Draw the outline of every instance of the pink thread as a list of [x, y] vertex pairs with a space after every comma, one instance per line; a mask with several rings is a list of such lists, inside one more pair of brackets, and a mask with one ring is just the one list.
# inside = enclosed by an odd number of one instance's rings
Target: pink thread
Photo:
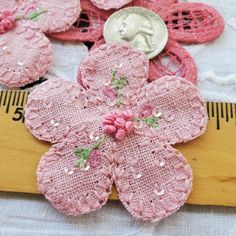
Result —
[[24, 14], [26, 15], [30, 13], [30, 12], [35, 10], [37, 8], [37, 4], [35, 2], [31, 4], [25, 9], [25, 10]]
[[141, 118], [145, 118], [151, 116], [153, 112], [154, 108], [153, 104], [149, 103], [147, 104], [146, 104], [142, 107], [140, 115]]
[[2, 34], [6, 33], [6, 32], [11, 30], [16, 26], [16, 22], [12, 13], [8, 10], [4, 9], [1, 13], [0, 11], [0, 34]]
[[128, 110], [125, 110], [127, 111], [119, 112], [120, 111], [113, 112], [105, 117], [104, 116], [103, 125], [103, 129], [106, 134], [114, 135], [117, 140], [120, 141], [122, 140], [133, 131], [133, 122], [132, 120], [134, 116], [133, 115], [132, 111]]
[[100, 151], [98, 150], [94, 150], [91, 154], [88, 161], [89, 161], [90, 166], [91, 168], [95, 168], [99, 166], [100, 165], [102, 160]]
[[105, 95], [110, 98], [113, 99], [117, 98], [117, 93], [115, 89], [109, 86], [105, 86], [102, 91], [103, 91], [104, 95]]

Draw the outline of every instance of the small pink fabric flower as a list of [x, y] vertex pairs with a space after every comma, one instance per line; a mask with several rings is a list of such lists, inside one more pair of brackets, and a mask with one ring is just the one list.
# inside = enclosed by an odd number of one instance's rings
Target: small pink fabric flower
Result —
[[[67, 81], [57, 79], [48, 81], [38, 87], [30, 94], [25, 111], [26, 124], [29, 129], [38, 139], [50, 142], [54, 144], [48, 152], [42, 157], [37, 170], [37, 179], [39, 189], [58, 210], [68, 215], [79, 216], [95, 211], [105, 204], [115, 183], [121, 201], [125, 207], [135, 218], [147, 221], [159, 221], [176, 212], [186, 201], [192, 189], [192, 173], [191, 168], [184, 156], [170, 145], [182, 143], [195, 139], [205, 132], [207, 121], [207, 111], [196, 87], [190, 82], [183, 78], [175, 77], [165, 77], [146, 85], [144, 79], [148, 80], [148, 61], [142, 53], [127, 44], [110, 43], [102, 46], [89, 54], [82, 64], [81, 74], [86, 90], [77, 84]], [[111, 104], [109, 99], [104, 95], [103, 90], [105, 82], [112, 78], [111, 72], [121, 57], [124, 63], [121, 71], [128, 81], [128, 85], [119, 92], [124, 95], [121, 104]], [[157, 126], [155, 122], [157, 117], [139, 118], [144, 123], [140, 126], [133, 127], [133, 120], [138, 119], [141, 111], [145, 104], [153, 104], [154, 110], [160, 112], [162, 116]], [[104, 134], [104, 130], [109, 134], [113, 135], [117, 138], [113, 139]], [[89, 168], [89, 164], [95, 167], [101, 158], [101, 164], [96, 168]], [[77, 158], [82, 165], [75, 169]], [[65, 171], [65, 168], [74, 170], [71, 172]], [[50, 107], [45, 107], [46, 100]], [[56, 123], [51, 120], [61, 121]], [[115, 139], [123, 140], [119, 142]]]
[[70, 25], [72, 25], [80, 14], [80, 0], [39, 0], [35, 1], [17, 0], [0, 0], [0, 34], [1, 38], [0, 43], [0, 47], [2, 48], [0, 58], [1, 63], [0, 74], [0, 84], [10, 88], [16, 88], [25, 86], [36, 81], [46, 73], [52, 61], [52, 54], [51, 43], [44, 33], [53, 33], [67, 30]]
[[3, 34], [12, 29], [16, 26], [16, 22], [12, 13], [8, 10], [4, 9], [4, 10], [0, 12], [0, 34]]
[[114, 135], [115, 138], [119, 141], [123, 140], [123, 139], [133, 131], [133, 121], [132, 121], [134, 117], [132, 111], [128, 110], [121, 112], [116, 111], [104, 117], [103, 124], [103, 129], [106, 134]]
[[91, 154], [88, 161], [89, 161], [90, 166], [91, 168], [95, 168], [99, 166], [100, 165], [102, 160], [100, 151], [98, 150], [94, 150]]

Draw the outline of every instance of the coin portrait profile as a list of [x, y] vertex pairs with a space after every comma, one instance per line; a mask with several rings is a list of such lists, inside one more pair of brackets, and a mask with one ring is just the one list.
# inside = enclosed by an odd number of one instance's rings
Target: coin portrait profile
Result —
[[158, 55], [165, 47], [167, 43], [168, 39], [168, 30], [166, 24], [160, 16], [154, 12], [145, 8], [139, 7], [127, 7], [113, 13], [107, 20], [104, 27], [103, 35], [106, 43], [113, 42], [128, 43], [132, 45], [136, 48], [141, 51], [150, 59], [151, 59]]
[[135, 13], [131, 13], [133, 14], [127, 14], [121, 24], [120, 29], [119, 27], [120, 38], [126, 41], [131, 43], [137, 48], [145, 53], [147, 53], [151, 52], [155, 50], [155, 46], [153, 42], [152, 41], [152, 37], [154, 33], [154, 32], [151, 20], [148, 19], [148, 17]]

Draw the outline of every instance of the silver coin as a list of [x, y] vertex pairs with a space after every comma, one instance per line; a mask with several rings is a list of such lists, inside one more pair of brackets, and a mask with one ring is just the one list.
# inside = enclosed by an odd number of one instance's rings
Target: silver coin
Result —
[[164, 21], [162, 20], [160, 16], [153, 12], [145, 8], [139, 7], [128, 7], [117, 11], [109, 17], [105, 24], [104, 29], [104, 38], [106, 42], [128, 42], [132, 44], [136, 48], [145, 53], [149, 59], [151, 59], [158, 55], [165, 47], [167, 43], [168, 39], [168, 31]]

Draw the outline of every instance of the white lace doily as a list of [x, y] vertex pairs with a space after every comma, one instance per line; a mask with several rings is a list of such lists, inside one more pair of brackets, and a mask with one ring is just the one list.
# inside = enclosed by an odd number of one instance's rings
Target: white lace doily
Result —
[[223, 16], [226, 22], [225, 30], [222, 36], [214, 41], [207, 44], [201, 45], [196, 45], [186, 46], [186, 49], [191, 53], [195, 60], [198, 66], [199, 73], [198, 82], [198, 86], [204, 98], [209, 101], [236, 102], [236, 33], [236, 0], [229, 0], [225, 1], [219, 0], [188, 0], [188, 2], [200, 2], [208, 4], [216, 8]]

